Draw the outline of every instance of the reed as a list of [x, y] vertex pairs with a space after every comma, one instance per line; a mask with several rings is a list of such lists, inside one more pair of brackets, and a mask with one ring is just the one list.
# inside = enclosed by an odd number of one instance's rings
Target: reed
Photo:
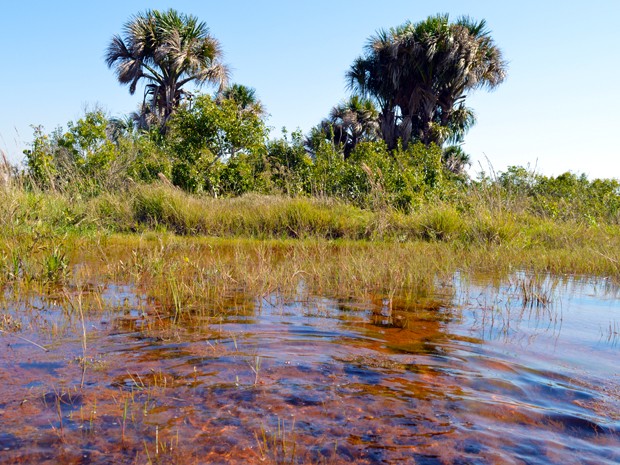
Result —
[[546, 281], [545, 277], [538, 274], [534, 274], [519, 280], [517, 287], [520, 293], [520, 299], [524, 308], [546, 308], [553, 302], [553, 288], [544, 281]]
[[289, 427], [283, 419], [277, 418], [277, 424], [273, 431], [262, 426], [259, 432], [255, 432], [255, 436], [258, 450], [258, 456], [260, 461], [269, 463], [275, 465], [290, 465], [298, 463], [297, 439], [295, 428], [295, 418], [292, 419]]

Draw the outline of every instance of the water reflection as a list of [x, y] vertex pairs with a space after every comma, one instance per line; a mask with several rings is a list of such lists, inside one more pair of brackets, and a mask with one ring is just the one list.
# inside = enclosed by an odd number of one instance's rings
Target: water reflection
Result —
[[[48, 321], [64, 322], [65, 331], [55, 335], [53, 349], [46, 353], [29, 344], [8, 342], [7, 350], [0, 352], [1, 463], [149, 463], [438, 463], [618, 463], [620, 456], [620, 375], [617, 366], [617, 347], [600, 336], [608, 322], [620, 320], [617, 288], [607, 282], [543, 277], [524, 290], [525, 274], [519, 273], [497, 282], [456, 275], [452, 284], [414, 295], [369, 295], [363, 301], [310, 295], [284, 296], [275, 291], [258, 297], [237, 291], [218, 300], [217, 310], [207, 301], [203, 307], [169, 307], [127, 287], [107, 286], [102, 298], [108, 311], [88, 317], [87, 357], [84, 357], [79, 325], [60, 309], [47, 304]], [[11, 313], [32, 322], [20, 335], [37, 338], [36, 316], [25, 317], [19, 304]], [[526, 305], [524, 294], [529, 289], [550, 295], [547, 304]], [[80, 388], [83, 366], [87, 382]]]

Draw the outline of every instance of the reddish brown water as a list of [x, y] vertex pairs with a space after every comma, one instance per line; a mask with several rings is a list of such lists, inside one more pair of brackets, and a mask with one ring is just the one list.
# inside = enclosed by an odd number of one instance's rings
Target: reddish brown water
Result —
[[[231, 296], [231, 306], [221, 318], [198, 317], [178, 326], [157, 313], [157, 308], [138, 296], [132, 288], [107, 286], [102, 298], [112, 310], [86, 318], [86, 364], [80, 321], [52, 300], [7, 298], [2, 309], [5, 332], [0, 334], [0, 464], [214, 463], [229, 464], [275, 463], [362, 464], [610, 464], [620, 463], [620, 300], [616, 291], [601, 281], [562, 280], [552, 288], [553, 302], [549, 307], [523, 305], [512, 287], [493, 287], [482, 280], [464, 285], [457, 276], [445, 293], [405, 306], [379, 297], [358, 303], [319, 297], [287, 302], [276, 294], [261, 299], [242, 294]], [[47, 353], [17, 335], [49, 348]]]

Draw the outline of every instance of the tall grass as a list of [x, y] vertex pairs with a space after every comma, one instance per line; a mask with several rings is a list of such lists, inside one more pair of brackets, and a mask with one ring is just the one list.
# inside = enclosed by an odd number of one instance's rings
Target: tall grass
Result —
[[294, 198], [248, 194], [242, 197], [219, 199], [191, 196], [178, 190], [162, 186], [142, 186], [133, 191], [131, 218], [135, 223], [155, 229], [163, 229], [180, 234], [189, 235], [196, 234], [216, 236], [274, 237], [285, 237], [302, 238], [313, 237], [358, 239], [369, 236], [369, 226], [373, 215], [369, 212], [335, 201], [306, 198]]
[[[467, 198], [429, 201], [408, 213], [384, 207], [376, 210], [363, 209], [336, 199], [249, 194], [231, 199], [188, 194], [169, 185], [158, 183], [148, 185], [136, 184], [121, 192], [106, 192], [92, 198], [75, 198], [56, 192], [27, 190], [17, 182], [11, 182], [0, 190], [0, 281], [16, 275], [28, 276], [33, 280], [62, 283], [74, 245], [80, 238], [99, 238], [115, 234], [139, 234], [135, 240], [148, 234], [270, 240], [297, 240], [302, 248], [316, 241], [361, 242], [347, 250], [373, 250], [364, 255], [365, 259], [374, 254], [381, 257], [384, 263], [358, 263], [359, 268], [378, 267], [393, 269], [397, 261], [411, 261], [421, 252], [437, 247], [475, 267], [490, 268], [528, 267], [547, 271], [620, 274], [620, 227], [614, 222], [593, 222], [539, 215], [524, 207], [525, 200], [503, 198], [501, 190], [479, 187]], [[326, 245], [323, 254], [331, 254], [333, 245]]]
[[409, 214], [387, 208], [376, 211], [363, 209], [335, 199], [307, 197], [292, 197], [252, 194], [231, 198], [216, 198], [192, 195], [164, 185], [143, 185], [121, 194], [107, 194], [91, 200], [88, 204], [90, 217], [85, 224], [101, 224], [107, 231], [124, 232], [152, 230], [166, 231], [182, 235], [200, 235], [225, 237], [274, 238], [309, 238], [363, 240], [424, 240], [476, 245], [491, 244], [517, 244], [525, 248], [536, 245], [554, 247], [565, 247], [572, 243], [582, 244], [597, 239], [615, 238], [620, 230], [615, 224], [593, 224], [571, 220], [563, 220], [539, 216], [522, 209], [511, 210], [506, 206], [500, 209], [480, 199], [470, 200], [470, 207], [443, 201], [429, 202]]

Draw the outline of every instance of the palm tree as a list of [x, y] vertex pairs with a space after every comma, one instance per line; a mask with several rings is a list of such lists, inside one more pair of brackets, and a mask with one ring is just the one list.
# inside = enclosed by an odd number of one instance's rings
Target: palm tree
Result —
[[222, 91], [218, 97], [218, 102], [228, 99], [233, 101], [237, 104], [240, 111], [250, 112], [257, 116], [265, 116], [265, 109], [258, 97], [255, 89], [241, 84], [234, 84], [226, 88]]
[[455, 175], [462, 177], [466, 175], [466, 170], [471, 164], [470, 156], [465, 152], [460, 145], [449, 145], [442, 150], [442, 163], [447, 170]]
[[354, 94], [347, 100], [332, 108], [328, 118], [324, 119], [317, 128], [313, 130], [306, 142], [307, 147], [312, 147], [319, 139], [328, 140], [341, 147], [345, 159], [349, 157], [359, 142], [377, 140], [380, 136], [379, 113], [372, 101]]
[[228, 70], [221, 62], [222, 53], [219, 42], [209, 34], [209, 30], [204, 22], [199, 22], [196, 17], [179, 13], [172, 9], [162, 12], [155, 10], [148, 10], [133, 17], [124, 25], [123, 35], [114, 35], [108, 47], [105, 58], [108, 67], [113, 68], [120, 83], [129, 86], [130, 94], [134, 94], [138, 85], [142, 80], [146, 81], [144, 103], [149, 109], [143, 108], [144, 112], [159, 121], [162, 130], [170, 117], [188, 93], [183, 87], [190, 82], [200, 86], [206, 83], [219, 85], [220, 91], [226, 84], [228, 77]]
[[483, 87], [493, 89], [505, 79], [507, 66], [498, 47], [494, 43], [487, 30], [485, 21], [476, 22], [466, 16], [451, 24], [447, 15], [437, 15], [417, 23], [408, 22], [396, 28], [380, 32], [369, 40], [365, 54], [354, 62], [347, 74], [349, 87], [358, 94], [374, 100], [380, 109], [381, 132], [389, 148], [395, 148], [399, 138], [405, 146], [412, 140], [418, 140], [426, 144], [435, 143], [441, 145], [448, 139], [461, 136], [474, 121], [473, 114], [464, 104], [468, 92]]

